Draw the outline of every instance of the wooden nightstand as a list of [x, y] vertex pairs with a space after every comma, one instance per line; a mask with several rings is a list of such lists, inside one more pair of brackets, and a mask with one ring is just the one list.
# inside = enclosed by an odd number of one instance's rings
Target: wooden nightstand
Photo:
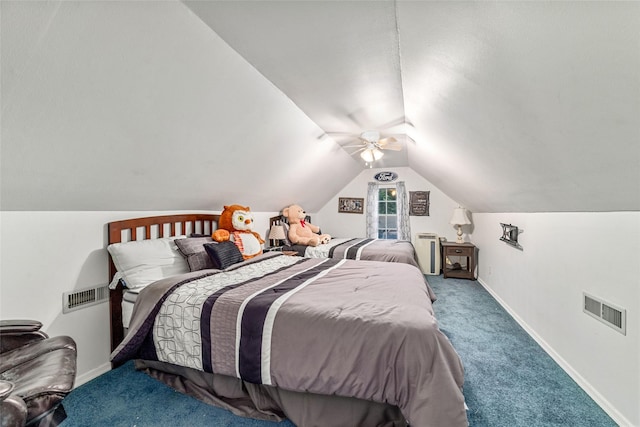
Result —
[[263, 252], [280, 252], [284, 254], [285, 255], [291, 256], [295, 256], [299, 255], [297, 251], [294, 251], [286, 249], [285, 248], [284, 246], [280, 246], [278, 247], [271, 247], [263, 249]]
[[[475, 280], [476, 264], [477, 266], [476, 256], [477, 248], [471, 243], [441, 242], [442, 250], [442, 269], [444, 278], [461, 278]], [[449, 264], [447, 261], [449, 258]]]

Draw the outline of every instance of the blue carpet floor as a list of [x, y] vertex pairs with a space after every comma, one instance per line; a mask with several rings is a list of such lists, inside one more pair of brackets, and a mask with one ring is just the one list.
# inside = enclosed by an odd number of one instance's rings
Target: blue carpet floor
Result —
[[[468, 416], [470, 425], [474, 427], [507, 427], [583, 426], [604, 427], [616, 425], [498, 304], [477, 282], [458, 279], [444, 279], [440, 276], [426, 276], [439, 299], [433, 304], [441, 328], [454, 345], [465, 365], [464, 396], [469, 407]], [[63, 402], [68, 416], [60, 427], [113, 426], [132, 426], [141, 427], [176, 426], [293, 427], [292, 423], [285, 421], [279, 423], [254, 420], [238, 417], [225, 410], [211, 406], [177, 392], [133, 368], [130, 362], [75, 389]]]
[[471, 426], [539, 427], [550, 426], [617, 426], [612, 420], [517, 323], [478, 282], [461, 279], [445, 279], [441, 276], [426, 276], [438, 299], [433, 305], [441, 330], [447, 335], [459, 354], [465, 367], [464, 396], [469, 409], [468, 418]]
[[59, 427], [119, 426], [154, 427], [162, 426], [185, 427], [210, 426], [221, 427], [267, 427], [271, 426], [294, 427], [289, 421], [277, 423], [238, 417], [226, 410], [209, 405], [176, 391], [143, 373], [135, 370], [132, 360], [114, 370], [110, 371], [72, 391], [63, 402], [68, 417]]

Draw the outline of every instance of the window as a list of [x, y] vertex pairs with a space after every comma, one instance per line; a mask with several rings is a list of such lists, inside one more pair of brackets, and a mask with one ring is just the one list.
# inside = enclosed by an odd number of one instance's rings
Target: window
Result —
[[398, 239], [397, 213], [396, 192], [396, 187], [391, 188], [379, 188], [378, 193], [378, 239]]

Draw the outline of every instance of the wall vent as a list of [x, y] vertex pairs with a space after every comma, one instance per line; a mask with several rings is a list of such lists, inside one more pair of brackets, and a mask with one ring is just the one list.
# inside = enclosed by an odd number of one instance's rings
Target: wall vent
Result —
[[101, 285], [101, 286], [70, 292], [65, 292], [63, 295], [63, 314], [106, 301], [109, 297], [109, 290], [108, 285]]
[[598, 298], [583, 292], [583, 312], [611, 327], [626, 336], [626, 310], [604, 301]]

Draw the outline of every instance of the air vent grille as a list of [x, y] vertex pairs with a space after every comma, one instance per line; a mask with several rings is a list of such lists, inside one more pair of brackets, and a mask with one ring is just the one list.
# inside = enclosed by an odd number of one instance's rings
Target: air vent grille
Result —
[[592, 314], [597, 316], [600, 317], [601, 310], [601, 306], [602, 304], [597, 300], [592, 298], [585, 294], [584, 299], [584, 306], [585, 310]]
[[583, 311], [587, 314], [594, 318], [611, 327], [626, 336], [626, 310], [604, 301], [587, 293], [583, 293]]
[[616, 309], [603, 304], [602, 309], [602, 316], [603, 320], [610, 323], [618, 328], [621, 328], [623, 324], [623, 316], [622, 311]]
[[109, 297], [109, 290], [107, 285], [104, 285], [96, 287], [70, 292], [63, 293], [63, 314], [106, 301]]

